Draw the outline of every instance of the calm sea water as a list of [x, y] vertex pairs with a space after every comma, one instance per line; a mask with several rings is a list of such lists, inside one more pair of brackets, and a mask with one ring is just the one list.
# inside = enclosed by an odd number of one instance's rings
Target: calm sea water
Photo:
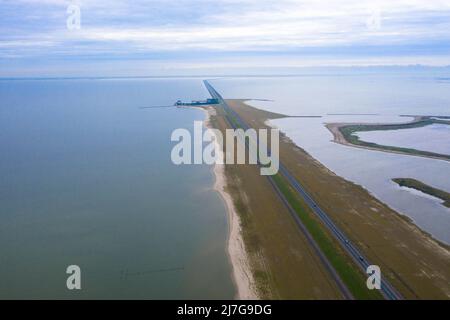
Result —
[[[129, 79], [125, 80], [82, 80], [0, 81], [0, 298], [232, 298], [235, 292], [226, 251], [227, 224], [225, 207], [217, 193], [212, 190], [213, 178], [212, 168], [206, 165], [174, 166], [170, 159], [171, 143], [170, 134], [174, 128], [193, 128], [193, 121], [205, 119], [201, 111], [172, 108], [160, 109], [138, 109], [143, 106], [171, 104], [178, 99], [202, 99], [208, 95], [199, 79]], [[73, 264], [80, 265], [82, 273], [82, 291], [66, 290], [66, 267]]]
[[372, 113], [384, 115], [450, 115], [450, 72], [448, 68], [438, 72], [414, 72], [410, 71], [367, 73], [356, 72], [321, 74], [311, 74], [295, 77], [237, 78], [219, 79], [210, 81], [225, 98], [246, 98], [275, 100], [270, 102], [260, 101], [255, 102], [259, 107], [290, 115], [312, 115], [362, 113]]
[[[367, 150], [332, 143], [332, 134], [325, 128], [324, 123], [331, 122], [367, 122], [378, 123], [411, 121], [411, 117], [400, 117], [400, 115], [423, 115], [450, 116], [450, 83], [447, 69], [438, 73], [405, 71], [394, 73], [378, 73], [366, 74], [348, 72], [344, 74], [321, 74], [279, 78], [274, 77], [222, 79], [214, 80], [213, 84], [226, 98], [270, 99], [274, 101], [253, 101], [249, 103], [259, 108], [288, 115], [319, 115], [323, 118], [289, 118], [277, 119], [270, 122], [282, 130], [296, 143], [337, 174], [364, 187], [382, 201], [413, 220], [418, 226], [443, 242], [450, 243], [450, 210], [435, 199], [401, 188], [393, 182], [392, 178], [405, 177], [414, 178], [430, 185], [450, 192], [450, 163], [446, 161]], [[388, 145], [412, 146], [429, 150], [448, 151], [450, 132], [447, 128], [424, 127], [406, 137], [400, 132], [381, 132], [377, 142]], [[375, 133], [370, 132], [365, 134], [373, 136]]]

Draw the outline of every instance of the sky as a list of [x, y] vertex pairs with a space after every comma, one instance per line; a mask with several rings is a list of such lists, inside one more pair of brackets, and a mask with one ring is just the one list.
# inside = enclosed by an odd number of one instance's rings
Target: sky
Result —
[[132, 0], [0, 0], [0, 77], [29, 76], [135, 76], [260, 73], [292, 72], [300, 67], [390, 65], [450, 66], [450, 0], [306, 0], [213, 0]]

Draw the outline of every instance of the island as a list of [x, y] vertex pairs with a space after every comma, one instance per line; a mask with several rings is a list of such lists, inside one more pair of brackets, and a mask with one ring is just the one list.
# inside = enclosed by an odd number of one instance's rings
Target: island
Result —
[[446, 192], [446, 191], [435, 188], [415, 179], [409, 178], [395, 178], [391, 179], [400, 186], [414, 189], [429, 195], [443, 200], [443, 205], [450, 208], [450, 193]]
[[[409, 129], [422, 127], [433, 124], [441, 124], [450, 125], [450, 117], [446, 116], [408, 116], [409, 117], [414, 117], [414, 120], [410, 122], [394, 124], [374, 124], [352, 123], [327, 123], [326, 126], [333, 135], [334, 139], [333, 141], [340, 144], [347, 145], [369, 149], [395, 153], [433, 158], [450, 161], [450, 155], [415, 149], [395, 146], [383, 145], [371, 142], [368, 142], [360, 139], [355, 133], [359, 132], [368, 131], [393, 130]], [[407, 115], [401, 115], [406, 117]]]

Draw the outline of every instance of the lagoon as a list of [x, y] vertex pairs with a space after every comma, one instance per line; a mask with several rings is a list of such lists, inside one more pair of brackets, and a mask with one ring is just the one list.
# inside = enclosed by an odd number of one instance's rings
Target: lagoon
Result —
[[[170, 105], [177, 100], [203, 99], [208, 97], [200, 79], [142, 79], [0, 80], [0, 253], [0, 298], [158, 299], [233, 298], [235, 293], [226, 246], [228, 227], [224, 203], [213, 189], [214, 178], [211, 165], [176, 166], [171, 162], [170, 154], [173, 144], [170, 140], [171, 132], [178, 127], [192, 130], [194, 121], [203, 121], [205, 117], [202, 111], [173, 108], [138, 109], [143, 106]], [[66, 290], [66, 267], [73, 264], [80, 265], [82, 276], [82, 289], [77, 291]]]
[[450, 155], [450, 125], [442, 124], [432, 124], [427, 126], [413, 129], [389, 130], [358, 132], [355, 133], [361, 140], [382, 145], [394, 146], [432, 152], [437, 153]]
[[[423, 197], [398, 187], [391, 179], [402, 177], [413, 178], [440, 189], [450, 192], [450, 163], [447, 161], [369, 150], [342, 145], [332, 142], [333, 136], [325, 127], [325, 123], [334, 122], [359, 123], [395, 123], [411, 121], [413, 117], [405, 117], [400, 115], [425, 115], [448, 116], [450, 103], [450, 83], [439, 81], [439, 76], [431, 72], [414, 72], [405, 68], [404, 72], [383, 72], [373, 73], [351, 72], [328, 74], [309, 74], [287, 77], [275, 77], [219, 79], [211, 81], [216, 89], [226, 98], [241, 98], [250, 99], [249, 104], [261, 109], [292, 116], [316, 115], [321, 118], [283, 118], [269, 121], [302, 148], [336, 174], [362, 186], [380, 200], [410, 219], [423, 230], [444, 243], [450, 244], [450, 209], [443, 206], [434, 199]], [[443, 142], [434, 134], [429, 136], [421, 147], [433, 148]], [[255, 100], [266, 99], [271, 101]]]

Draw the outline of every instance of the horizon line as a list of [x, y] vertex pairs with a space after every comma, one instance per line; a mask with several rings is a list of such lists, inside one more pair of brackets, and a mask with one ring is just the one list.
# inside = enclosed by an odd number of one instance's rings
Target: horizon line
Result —
[[[219, 77], [223, 78], [230, 77], [291, 77], [312, 75], [313, 74], [295, 73], [272, 73], [262, 74], [254, 73], [247, 74], [243, 73], [241, 74], [206, 74], [162, 75], [120, 75], [104, 76], [100, 75], [84, 76], [34, 76], [0, 76], [0, 80], [79, 80], [84, 79], [88, 80], [113, 79], [130, 79], [175, 78], [202, 78]], [[303, 66], [293, 67], [296, 69], [319, 69], [323, 70], [330, 69], [373, 69], [390, 68], [405, 69], [410, 68], [433, 69], [446, 69], [450, 68], [450, 65], [435, 66], [435, 65], [412, 64], [410, 65], [364, 65], [342, 66], [337, 65], [323, 66]]]

